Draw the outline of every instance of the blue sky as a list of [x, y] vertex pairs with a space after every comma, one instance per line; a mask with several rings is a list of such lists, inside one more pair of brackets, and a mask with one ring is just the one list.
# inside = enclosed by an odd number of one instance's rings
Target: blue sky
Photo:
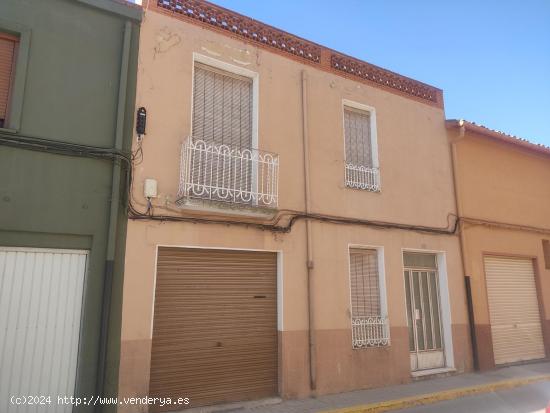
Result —
[[539, 143], [550, 145], [550, 0], [544, 0], [454, 0], [342, 0], [338, 1], [316, 0], [276, 0], [269, 1], [247, 0], [212, 0], [213, 2], [310, 40], [440, 88], [444, 90], [446, 118], [462, 118]]

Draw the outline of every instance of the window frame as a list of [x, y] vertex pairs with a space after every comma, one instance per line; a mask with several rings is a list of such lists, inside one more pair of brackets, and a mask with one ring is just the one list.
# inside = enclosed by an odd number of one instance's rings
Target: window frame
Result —
[[550, 269], [550, 240], [546, 239], [542, 239], [541, 244], [542, 242], [543, 257], [544, 265], [546, 270]]
[[189, 136], [192, 136], [193, 126], [194, 96], [195, 68], [195, 63], [199, 63], [210, 66], [223, 71], [248, 78], [252, 80], [252, 149], [259, 149], [259, 140], [258, 136], [259, 126], [259, 73], [239, 66], [237, 66], [193, 51], [192, 62], [191, 91], [190, 120], [189, 125]]
[[353, 342], [352, 345], [353, 350], [362, 350], [371, 348], [386, 347], [391, 347], [391, 333], [389, 316], [388, 311], [388, 303], [386, 283], [385, 266], [384, 258], [385, 254], [383, 246], [379, 246], [359, 244], [348, 244], [347, 250], [348, 270], [349, 309], [350, 329], [354, 329], [352, 325], [353, 315], [351, 275], [351, 250], [359, 249], [377, 251], [378, 271], [380, 307], [380, 313], [379, 317], [387, 319], [387, 327], [388, 343], [384, 345], [361, 347], [353, 347]]
[[15, 133], [19, 131], [21, 126], [22, 111], [27, 74], [27, 70], [29, 58], [31, 35], [31, 30], [27, 27], [11, 21], [0, 19], [0, 31], [9, 35], [17, 36], [19, 40], [17, 45], [16, 58], [14, 62], [14, 72], [10, 86], [10, 91], [7, 110], [6, 123], [0, 130], [6, 132]]
[[[345, 110], [348, 108], [363, 112], [368, 113], [370, 118], [370, 139], [372, 162], [372, 168], [378, 170], [378, 174], [379, 186], [378, 191], [369, 190], [369, 192], [380, 192], [382, 186], [379, 161], [377, 137], [377, 132], [376, 109], [372, 106], [346, 99], [342, 99], [341, 111], [342, 127], [344, 146], [344, 169], [345, 171], [347, 149], [346, 144], [345, 119]], [[345, 185], [346, 188], [354, 189], [355, 188]]]

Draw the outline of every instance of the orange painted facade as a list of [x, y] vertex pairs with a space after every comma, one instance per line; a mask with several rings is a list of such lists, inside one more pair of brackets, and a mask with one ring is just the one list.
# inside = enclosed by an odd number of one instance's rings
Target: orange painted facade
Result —
[[457, 195], [461, 221], [461, 233], [466, 275], [471, 277], [474, 317], [479, 365], [482, 370], [495, 367], [484, 257], [493, 256], [530, 259], [533, 263], [542, 331], [547, 356], [550, 349], [550, 272], [545, 261], [542, 240], [550, 238], [550, 219], [548, 215], [550, 208], [550, 149], [521, 140], [466, 122], [449, 121], [449, 138], [454, 152]]
[[[141, 144], [144, 158], [134, 167], [133, 206], [144, 213], [148, 205], [143, 193], [145, 178], [158, 181], [158, 196], [152, 199], [152, 215], [203, 220], [193, 223], [130, 218], [127, 234], [119, 389], [119, 397], [144, 397], [149, 391], [157, 248], [163, 246], [277, 251], [279, 257], [278, 276], [279, 395], [284, 398], [297, 398], [409, 382], [415, 377], [411, 370], [402, 254], [406, 251], [434, 253], [439, 261], [442, 322], [445, 338], [445, 371], [458, 372], [471, 371], [472, 361], [459, 235], [453, 231], [457, 215], [451, 156], [442, 106], [371, 82], [365, 82], [258, 45], [151, 7], [145, 11], [141, 34], [136, 106], [147, 108], [147, 132]], [[193, 66], [196, 59], [254, 73], [257, 80], [257, 149], [279, 154], [279, 200], [277, 210], [259, 212], [252, 209], [226, 208], [207, 203], [192, 207], [176, 204], [180, 174], [180, 148], [192, 129]], [[378, 248], [382, 254], [390, 345], [353, 349], [351, 340], [349, 246]], [[378, 192], [350, 188], [345, 186], [344, 103], [374, 109], [381, 188]], [[283, 211], [301, 214], [308, 212], [322, 218], [298, 219], [287, 233], [261, 229], [254, 224], [269, 224]], [[315, 341], [315, 389], [311, 388], [309, 345], [310, 320]], [[306, 226], [310, 226], [311, 281], [308, 288], [308, 255]], [[305, 158], [309, 164], [309, 207], [305, 200]], [[336, 222], [328, 216], [361, 222]], [[306, 127], [309, 141], [305, 155], [304, 136]], [[118, 411], [141, 411], [135, 405]], [[312, 321], [309, 317], [308, 295], [313, 309]], [[228, 221], [222, 224], [204, 222], [209, 219]], [[247, 227], [233, 222], [238, 220], [252, 223]]]

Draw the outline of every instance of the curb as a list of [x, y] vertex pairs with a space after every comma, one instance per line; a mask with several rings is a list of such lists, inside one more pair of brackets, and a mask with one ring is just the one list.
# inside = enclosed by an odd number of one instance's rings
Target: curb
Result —
[[373, 403], [342, 408], [331, 410], [323, 410], [318, 413], [377, 413], [390, 411], [431, 404], [442, 401], [451, 400], [463, 397], [503, 390], [510, 389], [544, 381], [550, 381], [550, 375], [542, 375], [518, 379], [513, 379], [495, 382], [469, 387], [458, 388], [444, 391], [425, 394], [404, 398]]

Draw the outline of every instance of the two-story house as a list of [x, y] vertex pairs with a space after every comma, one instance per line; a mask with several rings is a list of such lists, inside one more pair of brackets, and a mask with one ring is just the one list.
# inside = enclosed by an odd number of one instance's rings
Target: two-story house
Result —
[[[277, 396], [293, 398], [408, 382], [420, 376], [446, 372], [461, 372], [471, 369], [471, 351], [450, 149], [447, 138], [441, 90], [343, 54], [204, 1], [159, 0], [146, 3], [141, 31], [136, 104], [147, 123], [134, 140], [134, 171], [126, 250], [119, 396], [189, 398], [189, 404], [155, 405], [155, 411]], [[138, 406], [121, 406], [121, 410], [140, 411]]]
[[461, 223], [460, 235], [464, 254], [465, 272], [470, 281], [475, 332], [475, 346], [479, 369], [486, 369], [505, 364], [545, 358], [550, 354], [550, 219], [548, 213], [550, 209], [550, 148], [532, 143], [467, 121], [447, 121], [453, 154], [458, 206]]

